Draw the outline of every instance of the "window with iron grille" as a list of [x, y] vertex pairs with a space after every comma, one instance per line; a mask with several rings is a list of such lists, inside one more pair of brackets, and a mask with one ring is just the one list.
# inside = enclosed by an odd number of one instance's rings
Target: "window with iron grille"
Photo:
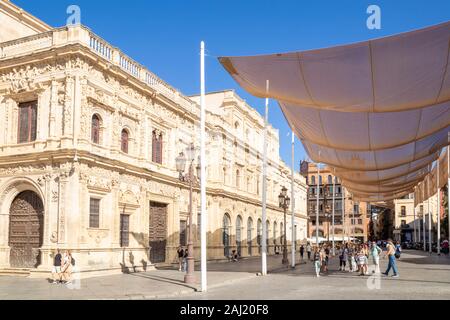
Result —
[[401, 216], [406, 216], [406, 206], [401, 206]]
[[121, 151], [125, 153], [128, 153], [129, 138], [129, 134], [127, 130], [125, 129], [123, 129], [121, 135]]
[[152, 134], [152, 161], [156, 163], [162, 164], [163, 144], [163, 137], [162, 133], [161, 133], [156, 130], [154, 130]]
[[19, 106], [18, 133], [18, 143], [23, 143], [32, 142], [36, 140], [37, 123], [37, 101], [30, 101], [32, 102], [20, 103]]
[[100, 128], [101, 122], [100, 117], [96, 114], [94, 114], [91, 121], [91, 139], [92, 143], [96, 144], [100, 144]]
[[100, 206], [100, 201], [99, 199], [91, 198], [90, 201], [90, 210], [89, 227], [92, 228], [99, 228], [99, 224]]
[[120, 246], [123, 247], [128, 247], [129, 245], [129, 220], [130, 216], [129, 215], [121, 214], [120, 217]]
[[185, 220], [180, 220], [180, 240], [179, 242], [180, 246], [186, 246], [187, 242], [187, 221]]

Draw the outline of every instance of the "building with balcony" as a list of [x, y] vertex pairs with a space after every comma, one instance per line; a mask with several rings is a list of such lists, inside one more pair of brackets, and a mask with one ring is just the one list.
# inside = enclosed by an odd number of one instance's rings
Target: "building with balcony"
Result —
[[[197, 97], [187, 97], [115, 47], [81, 25], [52, 28], [8, 1], [0, 0], [0, 120], [0, 269], [13, 268], [27, 269], [33, 275], [47, 274], [51, 269], [55, 248], [71, 250], [79, 268], [86, 275], [106, 272], [148, 269], [159, 263], [168, 264], [175, 262], [177, 246], [186, 244], [189, 206], [189, 187], [178, 179], [175, 163], [176, 157], [192, 144], [198, 146], [200, 111]], [[291, 187], [291, 170], [279, 157], [279, 133], [272, 127], [269, 131], [268, 208], [267, 221], [261, 221], [262, 180], [261, 175], [264, 119], [231, 90], [207, 95], [207, 238], [209, 259], [222, 259], [235, 249], [244, 257], [259, 254], [263, 222], [267, 225], [269, 254], [273, 254], [275, 246], [280, 244], [283, 236], [283, 212], [278, 206], [277, 198], [282, 186]], [[295, 173], [295, 224], [287, 223], [287, 238], [293, 231], [297, 240], [306, 239], [306, 186], [304, 177]], [[193, 220], [196, 254], [199, 258], [199, 214], [196, 209]], [[194, 208], [199, 208], [199, 188], [195, 185], [193, 198]]]
[[[335, 177], [327, 167], [321, 166], [319, 171], [317, 165], [318, 164], [302, 161], [300, 167], [301, 174], [305, 177], [308, 185], [308, 237], [314, 240], [317, 226], [319, 231], [319, 236], [328, 239], [332, 240], [333, 224], [333, 205], [334, 207], [334, 234], [341, 239], [354, 238], [360, 241], [368, 241], [368, 228], [371, 214], [369, 205], [365, 202], [354, 201], [351, 194], [347, 192], [338, 177]], [[317, 222], [317, 197], [319, 200], [319, 219]]]
[[414, 198], [412, 194], [406, 196], [401, 199], [394, 200], [394, 232], [393, 230], [395, 240], [402, 242], [409, 241], [413, 241], [414, 235], [414, 226], [416, 223], [416, 231], [418, 230], [420, 222], [418, 215], [415, 214], [414, 209]]

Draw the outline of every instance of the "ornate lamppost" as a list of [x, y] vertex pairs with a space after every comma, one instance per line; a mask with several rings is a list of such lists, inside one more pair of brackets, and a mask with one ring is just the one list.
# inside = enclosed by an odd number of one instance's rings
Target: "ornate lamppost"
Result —
[[[184, 278], [184, 283], [191, 284], [195, 283], [194, 267], [194, 259], [193, 232], [192, 234], [193, 226], [192, 219], [193, 203], [192, 199], [193, 191], [193, 184], [197, 182], [200, 175], [200, 165], [196, 165], [197, 177], [194, 176], [194, 170], [195, 148], [192, 143], [186, 150], [187, 158], [182, 151], [176, 159], [176, 168], [179, 173], [179, 180], [185, 183], [189, 183], [189, 220], [188, 245], [187, 272]], [[189, 163], [188, 173], [184, 174], [185, 169], [187, 160]]]
[[289, 207], [290, 203], [290, 199], [287, 195], [287, 188], [283, 187], [281, 192], [278, 198], [279, 198], [279, 207], [283, 209], [284, 211], [284, 228], [283, 255], [282, 264], [288, 264], [287, 252], [287, 248], [286, 227], [286, 218], [287, 210]]

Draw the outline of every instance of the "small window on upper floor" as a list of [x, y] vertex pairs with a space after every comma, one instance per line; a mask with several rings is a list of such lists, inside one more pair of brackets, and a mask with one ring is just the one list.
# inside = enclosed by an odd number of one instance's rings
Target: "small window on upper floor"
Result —
[[121, 151], [125, 153], [128, 153], [129, 148], [129, 133], [127, 129], [123, 129], [121, 133]]
[[163, 134], [158, 130], [154, 130], [152, 133], [152, 162], [159, 163], [157, 164], [162, 164], [163, 159]]
[[37, 105], [38, 105], [37, 101], [33, 101], [29, 102], [21, 103], [19, 105], [18, 134], [18, 143], [23, 143], [32, 142], [36, 140], [37, 126]]
[[101, 119], [99, 115], [98, 114], [94, 114], [92, 117], [91, 122], [91, 139], [92, 143], [96, 144], [100, 144], [100, 137], [101, 123]]

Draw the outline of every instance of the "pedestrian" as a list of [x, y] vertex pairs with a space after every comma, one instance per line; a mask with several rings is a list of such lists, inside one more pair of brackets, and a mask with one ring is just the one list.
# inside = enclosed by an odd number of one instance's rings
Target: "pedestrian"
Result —
[[389, 261], [388, 266], [386, 272], [382, 273], [387, 276], [388, 276], [391, 269], [392, 267], [393, 273], [393, 277], [397, 278], [399, 275], [396, 262], [395, 253], [395, 247], [391, 239], [388, 239], [387, 244], [387, 250], [384, 256], [384, 258], [388, 257]]
[[302, 244], [300, 247], [300, 254], [302, 262], [303, 262], [304, 252], [304, 247]]
[[315, 269], [316, 277], [320, 277], [320, 273], [322, 262], [322, 256], [320, 251], [318, 247], [316, 246], [314, 250], [314, 254], [313, 258], [314, 264]]
[[62, 256], [60, 252], [60, 249], [56, 249], [56, 251], [54, 257], [54, 261], [53, 265], [52, 272], [53, 283], [56, 284], [62, 282], [61, 266], [62, 262]]
[[180, 245], [177, 250], [178, 261], [179, 269], [177, 270], [181, 271], [182, 269], [183, 262], [184, 256], [184, 250], [182, 246]]
[[346, 265], [348, 258], [348, 248], [343, 246], [344, 247], [341, 247], [339, 252], [340, 264], [340, 271], [346, 271]]
[[329, 260], [330, 252], [329, 246], [326, 246], [324, 252], [325, 256], [324, 263], [325, 267], [324, 265], [324, 271], [328, 273]]
[[399, 242], [397, 241], [395, 244], [395, 257], [396, 259], [400, 259], [401, 253], [401, 246]]
[[312, 249], [310, 243], [308, 243], [306, 248], [307, 252], [308, 260], [311, 261], [311, 253]]
[[71, 252], [67, 249], [64, 254], [62, 263], [61, 272], [63, 280], [66, 284], [70, 284], [72, 281], [72, 268], [74, 264], [75, 266], [75, 261], [72, 256]]
[[442, 243], [442, 245], [443, 253], [447, 255], [449, 254], [449, 243], [448, 239], [445, 239]]
[[380, 274], [379, 257], [382, 252], [382, 249], [379, 247], [375, 241], [373, 241], [370, 249], [369, 254], [372, 258], [372, 262], [374, 266], [375, 270], [373, 270], [373, 273]]
[[358, 252], [356, 258], [358, 265], [358, 269], [360, 277], [361, 276], [365, 275], [365, 266], [367, 257], [366, 256], [362, 247]]

